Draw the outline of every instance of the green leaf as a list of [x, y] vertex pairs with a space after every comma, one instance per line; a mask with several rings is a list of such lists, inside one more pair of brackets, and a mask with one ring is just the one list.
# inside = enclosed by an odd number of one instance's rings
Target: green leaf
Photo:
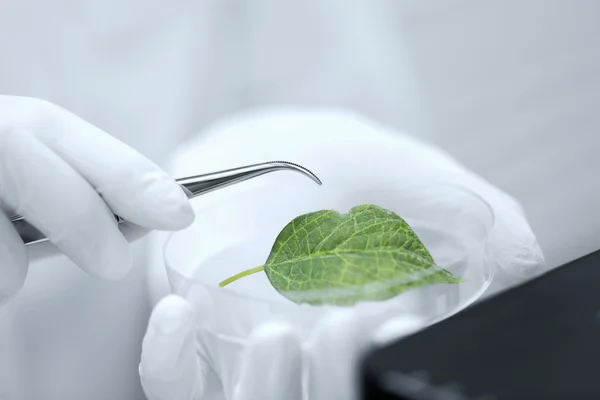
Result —
[[378, 206], [366, 204], [352, 208], [347, 215], [330, 210], [323, 210], [299, 216], [289, 223], [279, 234], [264, 266], [243, 272], [221, 283], [221, 287], [248, 274], [264, 270], [273, 287], [287, 298], [298, 303], [349, 305], [366, 300], [385, 300], [412, 288], [435, 283], [457, 283], [462, 280], [436, 265], [429, 251], [406, 222], [396, 214]]

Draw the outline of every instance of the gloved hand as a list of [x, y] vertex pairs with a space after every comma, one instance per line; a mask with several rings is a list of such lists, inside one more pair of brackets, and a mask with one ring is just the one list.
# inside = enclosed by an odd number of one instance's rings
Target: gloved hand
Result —
[[393, 316], [377, 325], [373, 332], [363, 328], [367, 325], [350, 310], [332, 313], [317, 328], [308, 342], [302, 343], [292, 326], [282, 322], [269, 322], [257, 328], [248, 341], [248, 346], [240, 356], [239, 375], [236, 386], [229, 389], [230, 397], [225, 397], [214, 382], [207, 382], [207, 377], [212, 369], [206, 349], [198, 343], [195, 326], [197, 314], [186, 300], [176, 295], [169, 295], [160, 301], [153, 311], [143, 345], [139, 371], [144, 390], [149, 400], [283, 400], [303, 400], [302, 377], [303, 363], [308, 363], [310, 375], [308, 393], [309, 400], [345, 399], [354, 400], [357, 390], [355, 377], [357, 362], [364, 351], [373, 345], [383, 344], [390, 340], [409, 334], [423, 327], [423, 322], [416, 316]]
[[[497, 266], [496, 283], [500, 289], [538, 274], [545, 269], [543, 256], [521, 208], [515, 200], [467, 170], [446, 154], [432, 146], [349, 113], [334, 111], [300, 111], [280, 110], [252, 113], [218, 123], [195, 139], [185, 144], [173, 159], [172, 173], [181, 176], [273, 159], [282, 159], [300, 163], [317, 173], [326, 184], [347, 182], [347, 193], [362, 190], [377, 190], [378, 185], [402, 185], [401, 178], [394, 182], [394, 172], [401, 169], [414, 171], [414, 179], [432, 175], [437, 181], [460, 185], [476, 193], [490, 204], [495, 214], [495, 221], [489, 245]], [[355, 375], [358, 357], [368, 347], [402, 336], [424, 326], [417, 316], [382, 315], [380, 320], [367, 323], [349, 309], [331, 314], [316, 327], [308, 341], [302, 342], [293, 327], [281, 322], [268, 322], [256, 329], [240, 357], [239, 373], [232, 387], [224, 388], [229, 400], [243, 400], [247, 399], [298, 400], [302, 398], [302, 365], [308, 365], [309, 376], [308, 399], [313, 400], [356, 399]], [[144, 341], [140, 369], [142, 383], [149, 400], [221, 400], [223, 396], [207, 392], [212, 388], [210, 351], [194, 325], [198, 315], [187, 301], [172, 294], [159, 302], [152, 314]], [[444, 188], [433, 188], [417, 196], [432, 196], [452, 203], [453, 198], [445, 195]], [[235, 194], [242, 202], [244, 189], [240, 188]], [[266, 196], [277, 187], [263, 187]], [[300, 202], [304, 199], [289, 199]]]
[[[26, 248], [6, 215], [18, 214], [23, 216], [46, 235], [50, 241], [86, 272], [103, 279], [120, 279], [128, 273], [132, 264], [126, 232], [138, 238], [145, 228], [167, 230], [184, 228], [194, 220], [194, 213], [185, 195], [173, 179], [143, 156], [99, 129], [60, 107], [38, 99], [0, 95], [0, 205], [5, 213], [0, 213], [0, 305], [16, 294], [25, 282], [29, 263]], [[120, 231], [112, 212], [116, 213], [132, 223], [122, 227], [124, 231]]]

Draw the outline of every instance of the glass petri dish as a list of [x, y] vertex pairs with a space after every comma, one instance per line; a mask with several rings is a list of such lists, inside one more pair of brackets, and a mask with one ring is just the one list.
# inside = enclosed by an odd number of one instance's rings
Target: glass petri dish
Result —
[[[244, 270], [264, 264], [281, 229], [298, 215], [322, 209], [334, 209], [344, 213], [357, 204], [371, 203], [392, 210], [405, 219], [429, 250], [437, 265], [463, 279], [459, 284], [433, 284], [412, 289], [384, 301], [364, 301], [349, 307], [374, 329], [387, 318], [404, 314], [416, 316], [426, 324], [432, 324], [453, 315], [477, 300], [491, 283], [494, 274], [493, 263], [488, 251], [488, 242], [494, 222], [494, 215], [490, 206], [476, 194], [462, 187], [429, 179], [405, 179], [403, 184], [390, 187], [375, 185], [358, 189], [346, 184], [326, 184], [320, 187], [302, 177], [296, 179], [276, 176], [243, 183], [193, 200], [197, 220], [188, 228], [170, 235], [165, 244], [164, 259], [172, 293], [185, 297], [195, 308], [198, 316], [198, 336], [206, 352], [205, 356], [226, 393], [236, 376], [240, 353], [252, 331], [264, 321], [283, 320], [295, 326], [302, 337], [307, 340], [319, 320], [341, 307], [329, 305], [315, 306], [294, 303], [276, 291], [262, 272], [245, 277], [225, 287], [219, 287], [219, 282]], [[335, 296], [335, 291], [330, 291], [321, 295]]]

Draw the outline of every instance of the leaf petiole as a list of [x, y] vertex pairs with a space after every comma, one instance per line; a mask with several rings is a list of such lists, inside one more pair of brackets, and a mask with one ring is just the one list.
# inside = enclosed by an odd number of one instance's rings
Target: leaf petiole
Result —
[[259, 266], [254, 268], [243, 271], [226, 279], [219, 283], [219, 287], [223, 287], [239, 279], [244, 277], [264, 270], [264, 264], [263, 266]]

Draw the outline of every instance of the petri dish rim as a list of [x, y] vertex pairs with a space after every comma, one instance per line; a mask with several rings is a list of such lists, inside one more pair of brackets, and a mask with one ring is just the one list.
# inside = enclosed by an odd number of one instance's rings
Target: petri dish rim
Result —
[[[201, 286], [206, 290], [210, 292], [218, 292], [220, 296], [225, 295], [229, 297], [275, 307], [281, 307], [287, 304], [264, 298], [257, 297], [224, 287], [215, 286], [193, 276], [188, 276], [180, 271], [169, 259], [169, 248], [177, 237], [185, 232], [185, 230], [169, 233], [163, 245], [163, 261], [166, 267], [168, 276], [174, 275], [188, 283]], [[475, 199], [487, 209], [489, 220], [485, 235], [482, 239], [482, 245], [487, 246], [490, 235], [494, 228], [496, 223], [496, 217], [493, 209], [489, 203], [479, 195], [472, 190], [463, 186], [434, 180], [427, 183], [434, 184], [450, 187], [455, 190], [461, 191]], [[486, 275], [484, 283], [467, 299], [454, 307], [454, 309], [434, 320], [441, 320], [459, 312], [477, 300], [485, 291], [490, 285], [494, 277], [494, 265], [487, 265], [481, 275]], [[315, 308], [348, 308], [343, 306], [325, 305], [310, 306], [307, 304], [297, 304], [290, 302], [289, 306], [303, 306]]]

